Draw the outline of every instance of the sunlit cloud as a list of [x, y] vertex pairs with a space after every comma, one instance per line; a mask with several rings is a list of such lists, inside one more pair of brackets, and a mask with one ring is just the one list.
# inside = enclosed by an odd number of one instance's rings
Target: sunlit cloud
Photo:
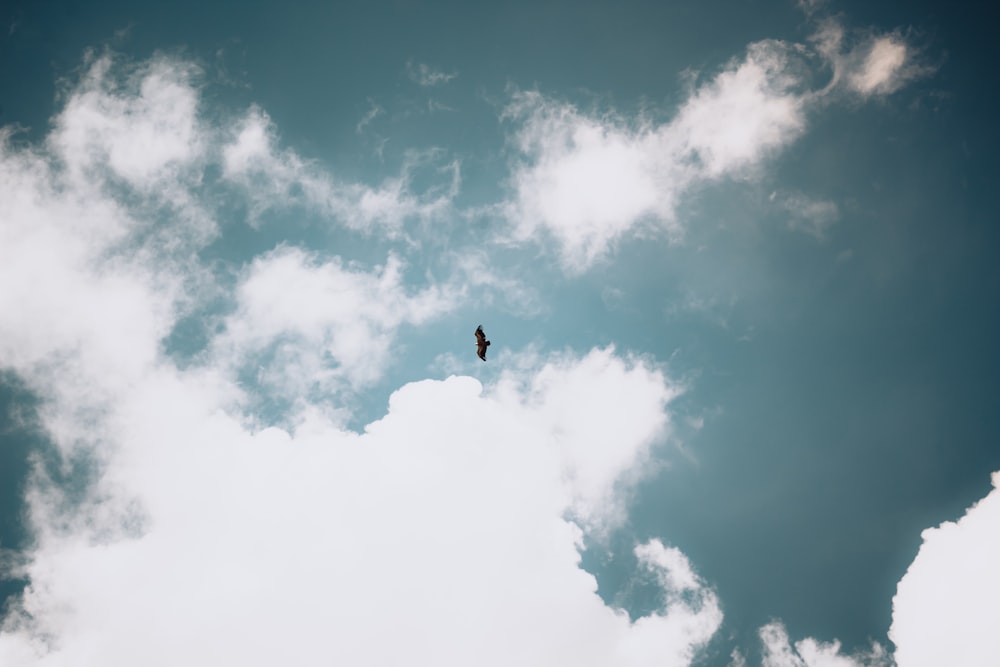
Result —
[[933, 69], [918, 58], [918, 50], [899, 32], [884, 34], [849, 31], [839, 20], [830, 18], [823, 21], [811, 40], [817, 50], [826, 60], [832, 71], [831, 81], [818, 94], [822, 96], [843, 90], [853, 95], [865, 98], [890, 94], [911, 81], [929, 74]]
[[582, 269], [603, 256], [616, 239], [647, 215], [668, 218], [672, 212], [670, 191], [660, 192], [657, 181], [658, 164], [653, 160], [649, 146], [654, 137], [644, 128], [630, 128], [613, 119], [596, 119], [588, 117], [571, 106], [550, 100], [538, 93], [517, 93], [505, 115], [518, 123], [515, 138], [517, 149], [524, 159], [516, 168], [512, 178], [515, 197], [507, 213], [515, 225], [514, 234], [517, 239], [527, 239], [542, 231], [548, 232], [559, 243], [562, 262], [568, 269]]
[[946, 522], [922, 532], [923, 542], [915, 559], [898, 585], [893, 602], [893, 620], [889, 635], [896, 646], [896, 657], [899, 667], [920, 667], [943, 664], [957, 664], [980, 667], [996, 664], [999, 654], [993, 636], [1000, 624], [1000, 608], [997, 604], [997, 593], [1000, 589], [1000, 577], [996, 564], [1000, 558], [1000, 472], [994, 472], [992, 478], [994, 489], [955, 522]]
[[787, 49], [779, 43], [763, 42], [751, 46], [744, 60], [732, 63], [710, 81], [694, 90], [673, 121], [658, 125], [622, 119], [613, 115], [598, 117], [584, 114], [572, 105], [553, 101], [536, 92], [517, 93], [505, 116], [518, 123], [513, 140], [521, 158], [515, 165], [511, 183], [515, 194], [506, 215], [514, 222], [514, 238], [528, 239], [543, 231], [556, 239], [563, 267], [572, 272], [582, 271], [606, 256], [623, 235], [659, 230], [676, 239], [682, 236], [683, 226], [676, 218], [677, 201], [697, 183], [740, 174], [800, 135], [804, 127], [803, 101], [793, 90], [798, 80], [786, 68]]

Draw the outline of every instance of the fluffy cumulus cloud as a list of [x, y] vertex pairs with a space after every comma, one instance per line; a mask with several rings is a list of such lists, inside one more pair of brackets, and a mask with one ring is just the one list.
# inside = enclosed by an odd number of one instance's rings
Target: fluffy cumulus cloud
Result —
[[[669, 382], [663, 374], [639, 360], [631, 359], [627, 365], [609, 349], [593, 351], [582, 359], [556, 357], [528, 376], [521, 372], [505, 372], [495, 389], [499, 396], [527, 395], [532, 408], [532, 419], [552, 437], [552, 444], [561, 453], [563, 479], [572, 493], [571, 509], [574, 517], [586, 527], [598, 533], [623, 519], [623, 496], [649, 459], [650, 449], [657, 437], [662, 438], [668, 425], [665, 408], [681, 391], [680, 386]], [[606, 444], [618, 440], [633, 444], [626, 447], [610, 447]], [[609, 409], [622, 419], [610, 421], [605, 417]], [[642, 381], [631, 385], [622, 381], [629, 377]]]
[[[633, 623], [598, 598], [594, 579], [579, 568], [580, 527], [564, 518], [577, 492], [563, 475], [575, 456], [563, 452], [556, 436], [591, 409], [591, 402], [539, 424], [535, 400], [555, 400], [567, 383], [556, 382], [540, 396], [506, 392], [487, 395], [475, 379], [461, 377], [411, 384], [394, 393], [386, 416], [359, 434], [343, 432], [320, 418], [301, 423], [294, 433], [270, 428], [253, 434], [222, 408], [228, 391], [211, 378], [160, 367], [115, 401], [106, 431], [114, 450], [103, 472], [101, 512], [72, 518], [73, 524], [113, 524], [97, 536], [66, 529], [41, 497], [31, 506], [39, 544], [26, 571], [32, 581], [17, 612], [8, 618], [0, 646], [4, 664], [167, 664], [211, 662], [380, 665], [409, 661], [445, 664], [563, 664], [684, 665], [721, 622], [721, 611], [679, 555], [652, 544], [644, 561], [673, 594], [660, 612]], [[577, 398], [608, 388], [632, 397], [663, 392], [643, 369], [630, 371], [606, 352], [594, 352], [609, 370], [593, 378], [603, 384], [572, 389]], [[606, 446], [636, 451], [643, 443], [620, 437]], [[116, 529], [126, 516], [134, 523], [132, 535]], [[625, 402], [609, 407], [604, 419], [628, 423], [612, 410]]]
[[[256, 110], [233, 136], [200, 120], [195, 102], [162, 117], [157, 98], [185, 99], [185, 65], [163, 60], [138, 69], [119, 86], [87, 82], [71, 92], [49, 143], [38, 149], [4, 142], [0, 156], [0, 342], [0, 366], [19, 374], [44, 401], [38, 420], [67, 460], [85, 461], [87, 482], [69, 494], [40, 460], [26, 488], [26, 518], [33, 540], [24, 558], [4, 559], [5, 568], [30, 582], [0, 625], [0, 665], [353, 664], [471, 664], [686, 665], [722, 622], [718, 601], [680, 552], [654, 541], [639, 547], [639, 562], [662, 584], [663, 607], [636, 622], [598, 597], [594, 578], [579, 566], [583, 535], [621, 520], [620, 503], [652, 448], [670, 432], [669, 404], [680, 390], [655, 364], [608, 348], [512, 363], [492, 385], [462, 376], [408, 383], [392, 394], [385, 416], [357, 432], [343, 429], [305, 390], [293, 425], [260, 427], [236, 368], [277, 345], [307, 385], [338, 373], [350, 387], [372, 381], [384, 363], [383, 349], [404, 322], [417, 326], [446, 312], [443, 287], [405, 288], [402, 262], [390, 254], [382, 267], [363, 266], [283, 245], [248, 262], [233, 285], [201, 265], [200, 252], [217, 232], [198, 176], [217, 154], [235, 183], [261, 162], [278, 175], [301, 166], [273, 146]], [[205, 291], [231, 307], [202, 353], [180, 369], [161, 342]], [[118, 154], [118, 131], [156, 134], [151, 154]], [[161, 200], [163, 189], [185, 193], [182, 208]], [[288, 376], [272, 383], [293, 393]], [[90, 70], [101, 82], [114, 71]], [[86, 168], [65, 168], [75, 160], [86, 160]]]
[[914, 561], [898, 585], [893, 602], [893, 621], [889, 636], [896, 645], [896, 656], [899, 667], [918, 667], [947, 664], [981, 667], [997, 664], [1000, 657], [995, 638], [996, 630], [1000, 625], [1000, 606], [998, 602], [1000, 574], [996, 565], [1000, 559], [1000, 471], [992, 475], [993, 490], [956, 522], [947, 522], [924, 531], [922, 545]]
[[[811, 47], [768, 39], [749, 46], [745, 55], [728, 63], [720, 72], [692, 88], [672, 120], [657, 124], [643, 118], [627, 119], [613, 113], [593, 114], [535, 92], [516, 94], [504, 115], [517, 123], [512, 137], [516, 155], [511, 179], [512, 199], [505, 209], [517, 240], [547, 236], [555, 240], [563, 267], [571, 272], [584, 271], [612, 251], [616, 242], [626, 236], [665, 232], [670, 239], [682, 238], [684, 224], [676, 216], [678, 200], [696, 186], [723, 178], [751, 176], [771, 157], [796, 140], [806, 129], [808, 111], [833, 100], [832, 91], [848, 90], [863, 98], [891, 93], [926, 70], [914, 65], [914, 53], [901, 35], [871, 35], [849, 42], [840, 23], [828, 20], [813, 39]], [[821, 90], [809, 90], [813, 54], [833, 70], [833, 81]], [[811, 233], [819, 234], [836, 214], [813, 208], [797, 218]]]

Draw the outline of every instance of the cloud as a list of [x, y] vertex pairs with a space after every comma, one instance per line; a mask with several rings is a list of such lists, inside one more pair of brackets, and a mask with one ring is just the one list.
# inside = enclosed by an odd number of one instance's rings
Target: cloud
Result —
[[789, 214], [788, 225], [790, 229], [803, 232], [821, 240], [825, 238], [826, 232], [839, 218], [839, 208], [834, 202], [814, 199], [802, 193], [796, 192], [776, 192], [771, 193], [769, 199]]
[[[102, 537], [54, 529], [53, 509], [38, 497], [31, 507], [38, 543], [27, 569], [32, 582], [0, 637], [3, 664], [171, 664], [222, 660], [246, 664], [337, 662], [374, 666], [404, 662], [501, 665], [514, 662], [595, 665], [684, 665], [720, 624], [721, 612], [678, 552], [651, 545], [641, 552], [646, 567], [661, 576], [669, 602], [655, 614], [630, 623], [627, 616], [602, 604], [593, 578], [579, 568], [580, 528], [563, 517], [577, 496], [592, 489], [574, 485], [564, 472], [624, 451], [641, 452], [644, 438], [626, 399], [656, 402], [665, 390], [647, 368], [627, 365], [606, 350], [544, 367], [544, 381], [525, 376], [517, 386], [485, 393], [476, 379], [461, 377], [407, 384], [392, 396], [386, 415], [359, 434], [342, 431], [318, 415], [301, 422], [293, 432], [272, 428], [253, 433], [225, 409], [228, 392], [207, 374], [156, 368], [109, 406], [106, 447], [110, 448], [100, 485], [101, 507], [75, 519], [74, 525], [116, 524], [138, 507], [139, 534]], [[618, 426], [614, 440], [593, 441], [581, 454], [559, 436], [586, 421]], [[603, 396], [622, 397], [594, 414]], [[539, 406], [565, 405], [560, 413]]]
[[[528, 395], [535, 423], [551, 435], [553, 445], [559, 449], [563, 460], [565, 481], [573, 491], [572, 509], [574, 518], [593, 532], [598, 533], [624, 520], [624, 505], [630, 485], [637, 480], [655, 442], [663, 438], [668, 424], [665, 407], [683, 391], [681, 385], [669, 382], [661, 372], [634, 358], [625, 363], [614, 355], [614, 348], [593, 351], [584, 358], [558, 357], [544, 364], [526, 380], [526, 373], [503, 372], [496, 391], [501, 396]], [[623, 419], [609, 422], [604, 415], [605, 410], [610, 410]], [[631, 444], [613, 447], [606, 444], [616, 440]]]
[[1000, 559], [1000, 471], [991, 476], [994, 487], [988, 495], [973, 506], [956, 522], [946, 522], [922, 532], [923, 542], [916, 557], [899, 583], [893, 602], [893, 621], [888, 635], [896, 645], [896, 657], [899, 667], [916, 667], [945, 664], [958, 664], [976, 667], [996, 664], [998, 657], [995, 639], [996, 628], [1000, 626], [1000, 613], [997, 602], [1000, 580], [996, 564]]
[[[114, 61], [105, 56], [89, 60], [79, 90], [70, 90], [44, 147], [13, 146], [7, 128], [0, 133], [0, 282], [0, 366], [17, 370], [35, 391], [54, 377], [53, 359], [71, 356], [75, 350], [86, 346], [91, 353], [74, 366], [61, 368], [60, 382], [43, 387], [45, 395], [78, 389], [77, 383], [90, 383], [87, 395], [98, 397], [127, 385], [156, 358], [158, 342], [205, 278], [205, 270], [196, 263], [195, 252], [218, 235], [213, 218], [195, 196], [201, 165], [203, 129], [182, 83], [192, 70], [185, 64], [172, 73], [166, 61], [158, 58], [128, 71], [120, 86], [110, 72]], [[150, 151], [136, 154], [122, 142], [149, 138]], [[167, 111], [159, 109], [161, 102], [179, 105]]]
[[536, 317], [548, 309], [537, 289], [516, 273], [493, 265], [488, 254], [478, 249], [463, 249], [461, 253], [456, 253], [447, 259], [454, 268], [454, 276], [448, 280], [452, 290], [459, 292], [465, 298], [474, 298], [477, 304], [516, 313], [523, 317]]
[[889, 667], [894, 663], [882, 645], [873, 642], [870, 649], [848, 656], [842, 655], [840, 643], [836, 641], [829, 643], [819, 642], [815, 639], [809, 638], [799, 641], [792, 647], [786, 630], [781, 622], [772, 622], [760, 629], [759, 634], [762, 644], [762, 667]]
[[73, 178], [84, 178], [88, 169], [107, 166], [113, 175], [124, 180], [134, 187], [147, 189], [159, 184], [164, 177], [174, 176], [173, 171], [199, 158], [205, 147], [205, 137], [197, 119], [198, 93], [195, 83], [200, 71], [191, 64], [160, 56], [138, 65], [117, 62], [109, 52], [99, 55], [91, 53], [86, 57], [84, 74], [73, 88], [49, 138], [50, 145]]
[[504, 116], [519, 123], [513, 139], [519, 155], [511, 181], [515, 195], [506, 212], [515, 225], [514, 237], [522, 241], [543, 231], [556, 238], [563, 267], [572, 272], [581, 272], [606, 255], [625, 233], [659, 228], [676, 237], [683, 231], [675, 216], [678, 199], [697, 183], [737, 174], [760, 163], [763, 159], [796, 138], [804, 128], [803, 102], [792, 90], [799, 82], [788, 70], [786, 48], [778, 42], [761, 42], [750, 47], [744, 60], [732, 63], [706, 84], [694, 90], [673, 121], [655, 126], [645, 122], [630, 123], [613, 115], [592, 118], [571, 105], [550, 100], [536, 92], [516, 93]]
[[633, 129], [614, 119], [594, 119], [581, 114], [574, 107], [549, 100], [538, 93], [517, 93], [505, 116], [520, 122], [514, 141], [523, 160], [511, 175], [515, 197], [506, 214], [515, 222], [514, 237], [522, 241], [545, 230], [559, 242], [563, 266], [571, 270], [582, 270], [605, 254], [614, 241], [644, 218], [657, 214], [666, 220], [672, 213], [671, 192], [658, 189], [658, 168], [649, 147], [653, 137], [643, 128]]
[[370, 106], [369, 110], [356, 125], [355, 132], [358, 134], [362, 134], [365, 129], [375, 118], [384, 113], [384, 109], [369, 98], [368, 102]]
[[711, 81], [693, 92], [670, 127], [680, 140], [685, 153], [696, 157], [705, 176], [716, 177], [753, 165], [795, 139], [803, 132], [805, 124], [803, 102], [794, 91], [800, 82], [789, 62], [789, 49], [780, 42], [766, 41], [751, 45], [744, 60], [731, 64]]
[[[450, 211], [461, 182], [459, 162], [455, 161], [441, 165], [437, 162], [438, 152], [411, 153], [405, 158], [400, 176], [386, 179], [377, 187], [337, 181], [321, 168], [302, 158], [292, 150], [277, 148], [277, 133], [266, 113], [255, 106], [242, 119], [232, 139], [222, 147], [224, 177], [244, 190], [251, 203], [251, 221], [258, 221], [266, 211], [297, 206], [304, 206], [350, 228], [363, 231], [378, 230], [387, 235], [399, 234], [405, 222], [411, 219], [426, 221], [438, 219]], [[410, 188], [411, 177], [415, 171], [429, 166], [446, 177], [444, 181], [420, 194], [414, 194]]]
[[796, 0], [796, 3], [799, 7], [807, 16], [811, 16], [821, 7], [826, 4], [827, 0]]
[[[676, 548], [664, 546], [660, 541], [655, 539], [635, 547], [635, 553], [641, 566], [655, 575], [662, 589], [665, 600], [661, 611], [637, 620], [634, 626], [635, 632], [628, 643], [626, 655], [632, 651], [642, 655], [655, 654], [662, 656], [663, 665], [690, 665], [700, 648], [704, 647], [721, 626], [723, 615], [715, 594], [693, 571], [687, 558]], [[673, 620], [668, 626], [661, 622], [665, 619]]]
[[406, 67], [407, 74], [411, 81], [423, 87], [433, 87], [446, 84], [451, 80], [458, 76], [458, 72], [446, 72], [434, 69], [425, 63], [415, 63], [412, 61], [408, 61]]
[[401, 324], [421, 324], [455, 307], [457, 300], [449, 287], [432, 286], [412, 294], [403, 284], [403, 262], [391, 254], [385, 264], [369, 271], [357, 266], [345, 266], [339, 257], [324, 261], [315, 254], [300, 248], [282, 246], [253, 260], [236, 287], [236, 310], [224, 320], [225, 331], [212, 343], [217, 362], [235, 371], [249, 366], [257, 369], [256, 380], [262, 391], [290, 402], [325, 395], [331, 399], [339, 388], [359, 389], [380, 379], [391, 359], [395, 334]]
[[836, 19], [825, 19], [811, 39], [817, 50], [827, 61], [833, 72], [831, 80], [818, 94], [825, 95], [841, 90], [862, 98], [889, 95], [911, 81], [929, 74], [934, 69], [920, 62], [917, 49], [899, 32], [880, 34], [869, 32], [850, 32]]

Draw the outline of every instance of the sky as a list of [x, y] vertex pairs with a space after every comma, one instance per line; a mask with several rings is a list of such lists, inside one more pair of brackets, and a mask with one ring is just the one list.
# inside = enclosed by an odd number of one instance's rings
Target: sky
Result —
[[[998, 48], [983, 10], [925, 2], [873, 3], [808, 0], [533, 2], [132, 3], [13, 0], [0, 11], [0, 665], [525, 665], [751, 667], [995, 667], [1000, 616], [1000, 374], [995, 165]], [[481, 324], [491, 341], [486, 363], [476, 357], [474, 329]]]

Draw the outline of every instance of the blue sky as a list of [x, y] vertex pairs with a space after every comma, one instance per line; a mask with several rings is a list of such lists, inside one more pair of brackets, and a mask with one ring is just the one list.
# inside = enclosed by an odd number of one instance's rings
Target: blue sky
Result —
[[[997, 307], [994, 86], [985, 17], [922, 3], [787, 2], [183, 4], [15, 3], [4, 10], [0, 76], [0, 420], [0, 590], [7, 598], [0, 638], [2, 664], [475, 664], [806, 666], [996, 664], [988, 630], [996, 625], [999, 498]], [[473, 330], [480, 322], [493, 342], [485, 365], [475, 357]]]

